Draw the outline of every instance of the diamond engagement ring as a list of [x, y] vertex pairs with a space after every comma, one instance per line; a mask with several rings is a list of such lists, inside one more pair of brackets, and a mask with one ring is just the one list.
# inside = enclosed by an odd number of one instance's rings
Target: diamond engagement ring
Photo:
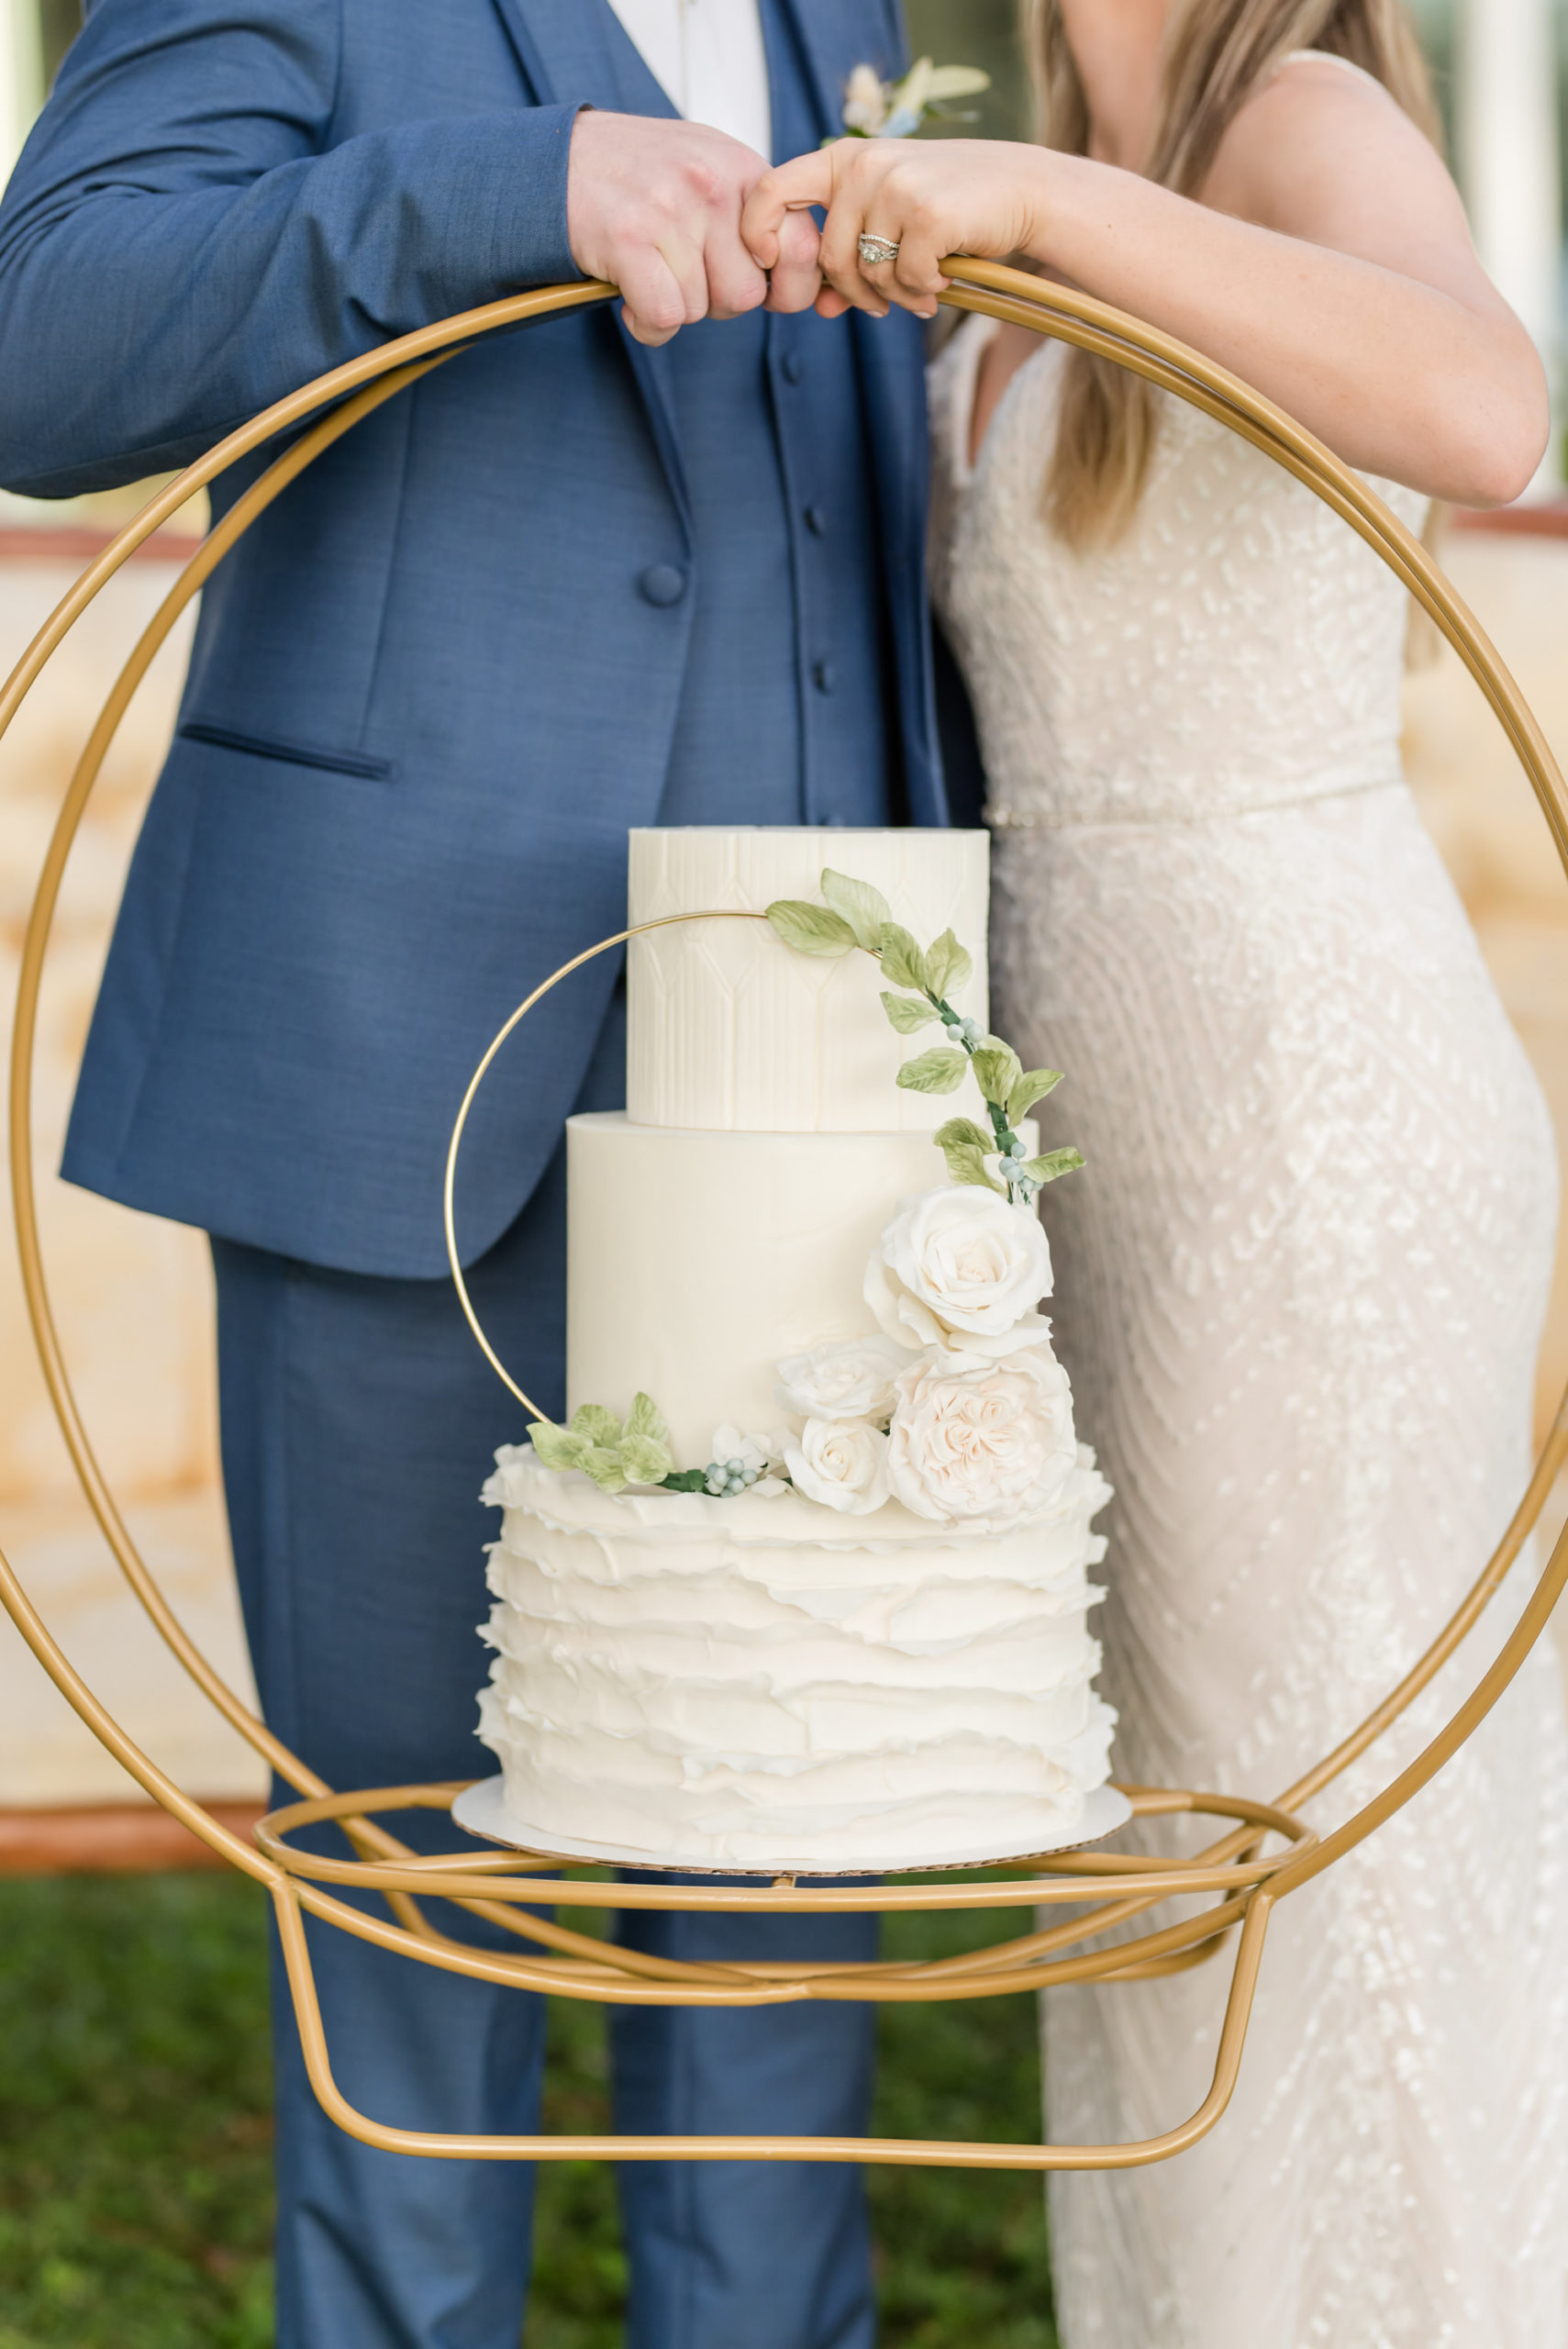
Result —
[[900, 244], [866, 232], [859, 237], [858, 247], [861, 261], [869, 267], [891, 262], [896, 260], [900, 250]]

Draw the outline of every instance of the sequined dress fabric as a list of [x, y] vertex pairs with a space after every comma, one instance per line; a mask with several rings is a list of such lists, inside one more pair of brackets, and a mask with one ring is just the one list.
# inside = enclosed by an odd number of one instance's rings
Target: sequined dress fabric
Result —
[[[1524, 1490], [1533, 1369], [1552, 1264], [1558, 1174], [1546, 1107], [1400, 774], [1404, 596], [1390, 573], [1314, 495], [1213, 420], [1165, 397], [1150, 486], [1129, 534], [1107, 551], [1075, 556], [1039, 518], [1065, 352], [1043, 344], [1008, 384], [973, 472], [967, 454], [976, 369], [991, 328], [970, 321], [934, 364], [934, 591], [976, 706], [995, 827], [993, 1018], [1027, 1061], [1071, 1073], [1046, 1109], [1047, 1142], [1076, 1141], [1089, 1167], [1048, 1192], [1059, 1349], [1073, 1377], [1080, 1426], [1113, 1484], [1103, 1687], [1121, 1714], [1114, 1763], [1121, 1778], [1278, 1797], [1396, 1684], [1479, 1572]], [[1063, 2349], [1561, 2349], [1568, 2340], [1568, 1754], [1555, 1657], [1540, 1650], [1486, 1728], [1397, 1821], [1275, 1913], [1236, 2101], [1198, 2148], [1145, 2171], [1053, 2177], [1050, 2194]], [[1046, 1995], [1047, 2127], [1057, 2143], [1128, 2142], [1181, 2122], [1207, 2093], [1229, 1968], [1225, 1959], [1180, 1977]], [[1323, 1828], [1373, 1794], [1443, 1721], [1507, 1630], [1508, 1598], [1410, 1717], [1307, 1811]], [[1421, 501], [1375, 484], [1413, 528]]]

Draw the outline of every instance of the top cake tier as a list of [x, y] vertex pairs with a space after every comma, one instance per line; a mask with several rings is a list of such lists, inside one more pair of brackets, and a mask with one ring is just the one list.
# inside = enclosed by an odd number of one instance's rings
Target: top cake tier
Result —
[[[684, 922], [633, 940], [628, 950], [628, 1115], [636, 1123], [704, 1130], [791, 1132], [932, 1130], [952, 1114], [951, 1100], [897, 1088], [898, 1066], [931, 1045], [931, 1030], [899, 1037], [883, 1015], [880, 978], [862, 952], [830, 961], [790, 951], [762, 921]], [[906, 829], [684, 828], [632, 831], [629, 840], [629, 922], [632, 927], [673, 915], [729, 909], [760, 912], [779, 897], [817, 901], [824, 866], [875, 885], [923, 948], [950, 927], [974, 959], [973, 978], [953, 996], [955, 1008], [987, 1026], [986, 965], [989, 837], [985, 833]]]

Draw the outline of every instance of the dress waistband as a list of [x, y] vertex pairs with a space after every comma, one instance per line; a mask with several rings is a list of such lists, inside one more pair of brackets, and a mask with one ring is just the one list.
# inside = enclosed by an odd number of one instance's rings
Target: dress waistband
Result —
[[1228, 805], [1143, 812], [1118, 812], [1108, 807], [1100, 813], [1056, 812], [1048, 808], [1017, 807], [1005, 804], [987, 805], [982, 821], [996, 834], [1129, 827], [1141, 828], [1213, 823], [1286, 812], [1325, 799], [1364, 796], [1373, 792], [1408, 787], [1403, 774], [1385, 774], [1358, 781], [1326, 778], [1284, 796]]

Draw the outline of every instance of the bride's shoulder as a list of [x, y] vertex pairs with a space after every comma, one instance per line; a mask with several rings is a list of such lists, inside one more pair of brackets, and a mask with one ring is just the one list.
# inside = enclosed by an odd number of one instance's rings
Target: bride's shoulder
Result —
[[1202, 196], [1207, 205], [1288, 232], [1309, 233], [1320, 212], [1338, 208], [1330, 191], [1355, 203], [1379, 184], [1391, 194], [1401, 182], [1447, 176], [1429, 140], [1384, 84], [1351, 61], [1326, 51], [1301, 50], [1285, 57], [1241, 106], [1223, 135]]

